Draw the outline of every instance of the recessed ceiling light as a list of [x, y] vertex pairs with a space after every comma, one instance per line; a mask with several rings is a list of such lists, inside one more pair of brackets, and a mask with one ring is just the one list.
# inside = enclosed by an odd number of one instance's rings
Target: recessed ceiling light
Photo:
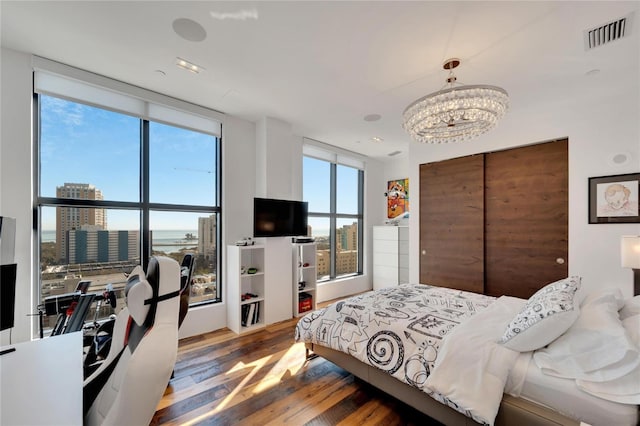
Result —
[[370, 139], [373, 143], [374, 142], [378, 143], [383, 142], [383, 138], [375, 136]]
[[172, 26], [175, 33], [182, 38], [189, 41], [198, 42], [205, 40], [206, 36], [207, 36], [206, 31], [200, 24], [190, 19], [184, 18], [180, 18], [173, 21]]
[[203, 70], [204, 70], [204, 68], [184, 59], [177, 57], [176, 60], [176, 65], [181, 68], [197, 74], [198, 73]]
[[379, 114], [369, 114], [365, 116], [364, 117], [364, 121], [371, 122], [377, 121], [381, 119], [381, 115]]

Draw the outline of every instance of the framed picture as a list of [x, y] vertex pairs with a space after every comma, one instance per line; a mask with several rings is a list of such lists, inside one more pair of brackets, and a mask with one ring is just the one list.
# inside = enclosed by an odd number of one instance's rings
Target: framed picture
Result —
[[639, 201], [640, 187], [640, 173], [633, 173], [629, 174], [595, 177], [589, 178], [589, 224], [610, 223], [640, 223], [640, 205]]
[[409, 179], [407, 178], [389, 181], [387, 182], [387, 218], [392, 219], [407, 216], [409, 211]]

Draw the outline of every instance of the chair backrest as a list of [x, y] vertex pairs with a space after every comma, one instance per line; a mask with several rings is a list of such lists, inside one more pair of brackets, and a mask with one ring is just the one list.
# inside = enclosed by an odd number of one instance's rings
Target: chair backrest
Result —
[[180, 306], [178, 326], [181, 326], [188, 312], [190, 300], [191, 286], [192, 277], [195, 264], [195, 255], [190, 253], [184, 254], [181, 264], [181, 277], [180, 300]]
[[117, 316], [110, 350], [106, 360], [84, 383], [85, 414], [84, 425], [148, 425], [169, 381], [177, 355], [180, 276], [180, 267], [176, 261], [167, 257], [158, 256], [150, 259], [146, 275], [139, 266], [130, 275], [125, 289], [127, 305]]

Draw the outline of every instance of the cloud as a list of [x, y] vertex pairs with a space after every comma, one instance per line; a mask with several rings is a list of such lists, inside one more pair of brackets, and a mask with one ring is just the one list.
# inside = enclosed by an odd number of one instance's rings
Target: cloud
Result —
[[42, 97], [42, 117], [50, 122], [60, 123], [72, 127], [77, 127], [84, 124], [84, 106], [80, 104], [53, 97]]

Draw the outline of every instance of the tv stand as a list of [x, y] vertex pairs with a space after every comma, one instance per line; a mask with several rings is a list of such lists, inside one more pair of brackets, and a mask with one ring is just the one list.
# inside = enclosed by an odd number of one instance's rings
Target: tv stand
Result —
[[302, 236], [298, 237], [293, 237], [292, 239], [292, 243], [297, 244], [312, 243], [316, 240], [312, 237]]

